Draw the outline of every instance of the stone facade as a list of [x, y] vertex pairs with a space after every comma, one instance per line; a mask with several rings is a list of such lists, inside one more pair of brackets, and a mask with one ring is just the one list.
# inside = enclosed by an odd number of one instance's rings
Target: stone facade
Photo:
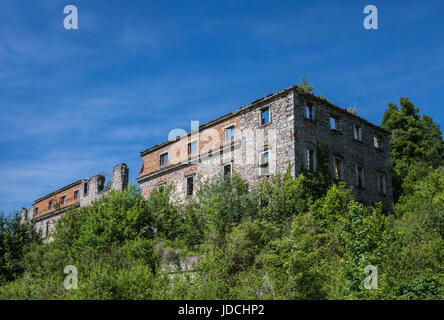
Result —
[[39, 231], [46, 242], [52, 241], [52, 236], [56, 223], [68, 208], [79, 207], [90, 205], [94, 201], [99, 199], [111, 190], [117, 190], [122, 191], [127, 187], [129, 170], [126, 164], [119, 164], [114, 166], [112, 178], [107, 185], [105, 185], [106, 179], [103, 175], [96, 175], [88, 179], [79, 180], [54, 192], [36, 200], [29, 209], [22, 208], [20, 215], [22, 222], [35, 220], [35, 228]]
[[[189, 133], [150, 148], [140, 153], [143, 163], [137, 180], [145, 198], [155, 188], [168, 184], [174, 184], [179, 194], [184, 198], [192, 194], [196, 187], [205, 179], [234, 170], [253, 184], [277, 172], [284, 172], [290, 165], [292, 175], [296, 177], [301, 167], [313, 171], [317, 171], [317, 153], [320, 148], [329, 152], [329, 169], [334, 179], [343, 181], [353, 188], [357, 200], [369, 205], [382, 201], [385, 210], [390, 210], [392, 203], [392, 186], [389, 143], [390, 132], [322, 99], [309, 94], [301, 94], [295, 85], [282, 91], [257, 100], [238, 110], [201, 126]], [[190, 183], [192, 177], [193, 190], [187, 187]]]

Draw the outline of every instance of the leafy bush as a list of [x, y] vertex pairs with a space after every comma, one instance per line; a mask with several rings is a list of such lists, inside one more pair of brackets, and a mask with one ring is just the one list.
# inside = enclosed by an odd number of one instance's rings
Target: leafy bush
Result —
[[[18, 216], [0, 219], [0, 299], [444, 299], [444, 169], [418, 168], [403, 180], [405, 192], [394, 206], [394, 214], [383, 213], [381, 206], [367, 207], [355, 201], [351, 190], [343, 184], [330, 184], [325, 175], [303, 172], [294, 179], [288, 170], [284, 175], [276, 175], [253, 188], [236, 173], [231, 177], [219, 176], [202, 184], [195, 197], [184, 201], [179, 200], [172, 185], [162, 192], [153, 191], [145, 200], [134, 185], [122, 192], [112, 192], [90, 206], [69, 210], [58, 222], [53, 243], [42, 244], [32, 225], [20, 224]], [[65, 265], [74, 265], [78, 271], [78, 289], [66, 290], [62, 284], [66, 276], [63, 272]], [[369, 265], [377, 266], [378, 286], [376, 290], [364, 289], [363, 282], [365, 277], [364, 268]], [[197, 259], [193, 272], [177, 272], [190, 255]]]

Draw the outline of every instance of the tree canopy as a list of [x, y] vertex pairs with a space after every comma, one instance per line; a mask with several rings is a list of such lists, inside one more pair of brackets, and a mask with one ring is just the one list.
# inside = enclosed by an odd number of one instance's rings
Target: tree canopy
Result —
[[395, 103], [389, 103], [388, 107], [384, 114], [381, 126], [391, 131], [392, 135], [390, 142], [392, 167], [394, 196], [396, 201], [403, 193], [411, 191], [412, 181], [429, 172], [429, 168], [437, 168], [444, 165], [444, 143], [439, 125], [433, 121], [432, 117], [424, 114], [420, 117], [419, 110], [407, 97], [400, 98], [400, 109]]
[[[390, 103], [381, 125], [393, 132], [390, 144], [396, 197], [393, 214], [383, 212], [381, 203], [371, 208], [355, 201], [352, 190], [342, 183], [336, 184], [329, 177], [327, 150], [320, 148], [317, 153], [318, 170], [315, 174], [302, 170], [295, 178], [288, 172], [275, 175], [254, 186], [234, 172], [231, 176], [217, 176], [201, 184], [194, 197], [184, 200], [177, 196], [174, 186], [170, 185], [162, 191], [154, 190], [145, 200], [134, 184], [124, 191], [113, 191], [89, 206], [68, 210], [57, 223], [53, 242], [43, 244], [33, 225], [28, 223], [21, 224], [18, 214], [8, 217], [0, 215], [0, 299], [444, 299], [444, 193], [443, 142], [440, 129], [430, 116], [422, 115], [407, 98], [401, 98], [400, 107]], [[66, 290], [63, 285], [65, 277], [63, 270], [68, 265], [76, 266], [79, 276], [77, 289]], [[369, 265], [377, 270], [378, 280], [375, 288], [367, 289], [363, 284]], [[173, 273], [191, 257], [197, 258], [193, 272]]]

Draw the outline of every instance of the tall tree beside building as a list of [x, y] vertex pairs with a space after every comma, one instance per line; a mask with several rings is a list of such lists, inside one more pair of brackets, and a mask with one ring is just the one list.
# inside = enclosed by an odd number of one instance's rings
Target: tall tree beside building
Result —
[[412, 189], [414, 182], [428, 173], [430, 167], [435, 168], [442, 166], [444, 163], [444, 143], [439, 125], [433, 121], [432, 117], [424, 114], [420, 117], [419, 110], [407, 97], [400, 98], [400, 109], [395, 103], [389, 103], [388, 107], [381, 123], [381, 127], [385, 128], [392, 131], [392, 136], [390, 142], [393, 180], [394, 200], [397, 201], [401, 195], [406, 193]]
[[24, 270], [24, 264], [23, 257], [29, 250], [31, 243], [40, 243], [40, 237], [35, 229], [33, 224], [29, 223], [20, 223], [20, 217], [18, 213], [14, 214], [10, 216], [6, 216], [0, 212], [0, 285], [13, 280], [22, 275]]

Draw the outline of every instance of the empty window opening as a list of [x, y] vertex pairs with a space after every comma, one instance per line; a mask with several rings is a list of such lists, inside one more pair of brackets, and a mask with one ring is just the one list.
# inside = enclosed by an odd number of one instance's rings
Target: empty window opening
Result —
[[337, 119], [333, 117], [330, 117], [330, 129], [332, 130], [336, 130], [337, 128]]
[[84, 196], [87, 196], [88, 194], [88, 189], [89, 187], [88, 182], [85, 182], [83, 186], [83, 192]]
[[160, 166], [163, 166], [167, 164], [168, 162], [168, 153], [164, 153], [160, 155]]
[[157, 186], [157, 191], [160, 192], [164, 192], [166, 188], [166, 183], [162, 183]]
[[226, 176], [231, 176], [232, 172], [232, 164], [230, 163], [231, 164], [227, 164], [223, 166], [223, 175]]
[[356, 175], [357, 181], [356, 181], [358, 189], [359, 188], [363, 188], [365, 187], [365, 183], [364, 168], [361, 166], [357, 165], [356, 168]]
[[225, 141], [229, 141], [233, 140], [235, 136], [234, 131], [234, 126], [230, 126], [232, 127], [225, 128], [224, 131], [224, 137]]
[[307, 104], [306, 106], [305, 115], [306, 118], [312, 120], [314, 120], [313, 110], [313, 106], [311, 104]]
[[35, 207], [34, 210], [34, 217], [37, 217], [39, 212], [39, 208], [37, 207]]
[[194, 176], [190, 176], [186, 178], [186, 195], [188, 196], [192, 196], [194, 191]]
[[343, 180], [343, 164], [342, 159], [338, 158], [339, 157], [334, 157], [334, 178], [337, 180]]
[[315, 172], [315, 154], [314, 150], [310, 149], [307, 149], [306, 152], [307, 165], [307, 169], [312, 172]]
[[98, 181], [97, 188], [97, 192], [99, 193], [103, 191], [105, 186], [105, 177], [101, 176], [100, 176]]
[[361, 141], [362, 139], [362, 128], [360, 126], [356, 125], [354, 125], [354, 139]]
[[384, 173], [377, 172], [378, 184], [378, 192], [381, 194], [385, 195], [386, 193], [386, 177]]
[[80, 191], [76, 190], [74, 192], [74, 198], [76, 201], [79, 197], [79, 192]]
[[66, 201], [66, 196], [64, 195], [62, 196], [61, 197], [61, 202], [60, 200], [61, 205], [65, 205]]
[[382, 140], [381, 136], [375, 135], [374, 138], [374, 147], [378, 149], [381, 149], [382, 147]]
[[192, 142], [188, 144], [188, 155], [192, 155], [196, 153], [197, 151], [197, 142]]
[[265, 152], [260, 153], [260, 175], [265, 176], [269, 175], [269, 152], [267, 151], [263, 151]]
[[265, 125], [269, 123], [270, 121], [270, 112], [269, 108], [265, 108], [267, 109], [262, 109], [261, 112], [261, 125]]
[[48, 208], [50, 211], [53, 207], [53, 200], [49, 200], [48, 207]]

